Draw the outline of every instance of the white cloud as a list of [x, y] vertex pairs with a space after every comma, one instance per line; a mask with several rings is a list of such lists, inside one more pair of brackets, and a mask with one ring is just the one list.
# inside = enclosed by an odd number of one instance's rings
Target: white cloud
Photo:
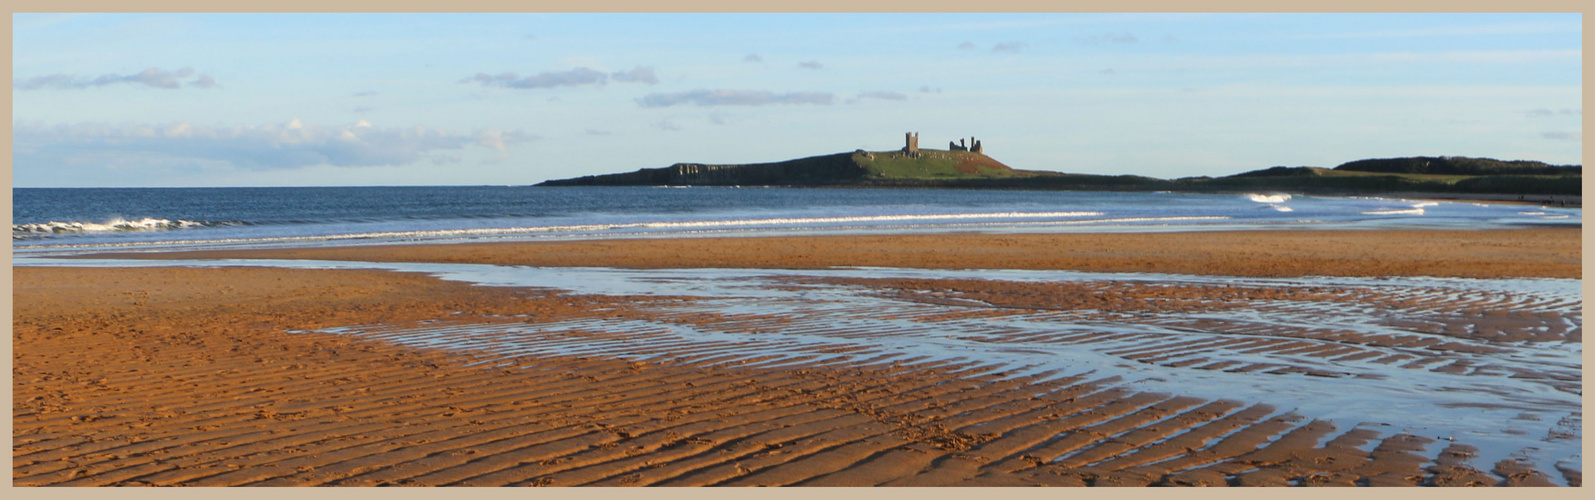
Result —
[[307, 125], [296, 119], [280, 125], [217, 127], [178, 122], [163, 125], [87, 123], [53, 125], [17, 124], [14, 129], [14, 157], [16, 169], [47, 168], [52, 165], [81, 163], [86, 159], [118, 155], [143, 159], [147, 164], [219, 163], [250, 170], [288, 169], [315, 165], [358, 166], [403, 165], [430, 158], [435, 160], [441, 152], [476, 146], [496, 151], [501, 159], [509, 155], [508, 145], [534, 141], [539, 138], [518, 130], [483, 129], [470, 132], [458, 132], [422, 127], [378, 128], [363, 120], [348, 126]]

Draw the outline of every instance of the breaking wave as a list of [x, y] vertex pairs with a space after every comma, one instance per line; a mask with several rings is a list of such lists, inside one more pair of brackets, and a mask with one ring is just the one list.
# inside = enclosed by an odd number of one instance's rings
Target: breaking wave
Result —
[[1262, 194], [1250, 193], [1245, 196], [1252, 201], [1260, 203], [1282, 203], [1291, 199], [1291, 195], [1287, 194], [1276, 194], [1268, 195]]
[[101, 223], [71, 221], [67, 222], [52, 221], [43, 223], [13, 224], [13, 239], [21, 239], [56, 234], [96, 233], [175, 230], [208, 227], [241, 225], [243, 223], [231, 222], [214, 222], [144, 218], [130, 221], [119, 218]]

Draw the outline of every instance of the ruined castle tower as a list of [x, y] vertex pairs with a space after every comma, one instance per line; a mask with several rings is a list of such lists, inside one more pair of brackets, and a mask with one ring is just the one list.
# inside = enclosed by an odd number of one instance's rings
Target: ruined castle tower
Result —
[[918, 132], [909, 132], [905, 134], [905, 146], [902, 151], [911, 157], [919, 157]]
[[981, 142], [972, 138], [972, 144], [971, 151], [977, 153], [983, 153], [983, 147]]

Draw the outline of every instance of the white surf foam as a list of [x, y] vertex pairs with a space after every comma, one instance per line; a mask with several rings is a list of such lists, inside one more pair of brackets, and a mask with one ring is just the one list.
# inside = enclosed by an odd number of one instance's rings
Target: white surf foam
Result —
[[13, 238], [35, 235], [71, 233], [95, 233], [141, 231], [157, 231], [195, 228], [222, 225], [238, 225], [234, 223], [218, 223], [150, 218], [144, 218], [131, 221], [118, 218], [101, 223], [69, 221], [65, 222], [52, 221], [43, 223], [13, 224]]
[[1253, 193], [1246, 194], [1246, 197], [1255, 202], [1262, 203], [1282, 203], [1291, 199], [1291, 195], [1287, 194], [1273, 194], [1269, 195]]

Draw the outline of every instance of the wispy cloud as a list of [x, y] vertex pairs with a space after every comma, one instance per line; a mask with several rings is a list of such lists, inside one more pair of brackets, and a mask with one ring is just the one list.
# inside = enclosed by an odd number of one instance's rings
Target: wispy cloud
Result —
[[636, 101], [643, 107], [666, 107], [680, 105], [713, 106], [753, 106], [783, 104], [805, 104], [828, 105], [835, 101], [834, 94], [827, 92], [802, 92], [780, 93], [758, 90], [713, 90], [700, 89], [690, 91], [671, 93], [657, 93], [646, 95]]
[[377, 92], [373, 91], [363, 91], [352, 94], [353, 97], [368, 97], [377, 95]]
[[[35, 90], [47, 88], [70, 90], [95, 88], [122, 83], [168, 89], [177, 89], [183, 87], [214, 88], [219, 86], [212, 77], [202, 74], [196, 74], [193, 68], [182, 68], [175, 71], [168, 71], [153, 67], [137, 73], [125, 75], [107, 74], [92, 78], [80, 77], [64, 74], [54, 74], [23, 79], [14, 80], [14, 88], [21, 90]], [[193, 78], [185, 84], [182, 80], [188, 79]]]
[[799, 63], [798, 67], [802, 69], [818, 70], [823, 69], [823, 65], [817, 61], [805, 61]]
[[215, 88], [220, 86], [210, 75], [199, 75], [196, 79], [187, 85], [191, 87], [206, 88]]
[[652, 67], [643, 67], [639, 66], [629, 71], [623, 71], [612, 73], [610, 76], [615, 80], [621, 82], [634, 83], [657, 84], [658, 80]]
[[539, 137], [517, 130], [481, 129], [470, 132], [458, 132], [422, 127], [378, 128], [363, 120], [348, 126], [309, 126], [296, 119], [286, 123], [255, 126], [214, 127], [180, 122], [165, 124], [129, 124], [83, 123], [67, 125], [18, 124], [13, 130], [17, 164], [71, 164], [83, 159], [118, 155], [154, 164], [190, 161], [218, 162], [241, 168], [255, 170], [288, 169], [316, 165], [327, 165], [352, 167], [408, 164], [432, 157], [433, 153], [476, 146], [496, 151], [500, 158], [508, 158], [508, 145], [536, 141]]
[[742, 58], [742, 62], [749, 63], [758, 63], [763, 62], [762, 58], [758, 55], [754, 53], [749, 53]]
[[584, 133], [587, 135], [596, 136], [608, 136], [613, 134], [608, 131], [599, 130], [593, 129], [586, 129]]
[[1021, 42], [1014, 41], [1012, 42], [1008, 42], [998, 43], [993, 46], [992, 51], [1002, 53], [1018, 53], [1028, 48], [1028, 44]]
[[680, 126], [668, 121], [660, 121], [652, 124], [651, 126], [657, 129], [668, 131], [680, 131], [683, 129]]
[[847, 100], [846, 104], [854, 104], [866, 99], [875, 99], [901, 101], [909, 99], [907, 96], [901, 93], [889, 91], [870, 91], [863, 92], [854, 97]]
[[939, 87], [922, 86], [917, 90], [922, 93], [941, 93], [942, 89]]
[[586, 67], [578, 67], [565, 71], [551, 71], [523, 77], [515, 73], [503, 73], [496, 75], [482, 73], [460, 80], [459, 84], [478, 83], [484, 86], [494, 86], [519, 89], [531, 89], [586, 86], [602, 86], [612, 78], [617, 82], [654, 84], [658, 82], [653, 68], [640, 66], [628, 71], [621, 71], [608, 74]]
[[956, 48], [960, 50], [972, 50], [975, 48], [975, 44], [972, 42], [966, 41], [959, 44]]
[[1559, 131], [1555, 132], [1545, 132], [1540, 135], [1546, 139], [1561, 141], [1573, 141], [1575, 142], [1582, 141], [1582, 132], [1566, 132]]
[[565, 86], [602, 85], [607, 79], [607, 75], [601, 72], [584, 67], [578, 67], [567, 71], [553, 71], [522, 77], [515, 73], [502, 73], [495, 76], [480, 72], [473, 76], [463, 79], [458, 83], [479, 83], [485, 86], [495, 86], [522, 89], [551, 88]]
[[1582, 110], [1573, 108], [1563, 108], [1558, 110], [1554, 110], [1546, 108], [1539, 108], [1531, 110], [1526, 113], [1529, 117], [1536, 118], [1543, 118], [1557, 116], [1582, 116]]

